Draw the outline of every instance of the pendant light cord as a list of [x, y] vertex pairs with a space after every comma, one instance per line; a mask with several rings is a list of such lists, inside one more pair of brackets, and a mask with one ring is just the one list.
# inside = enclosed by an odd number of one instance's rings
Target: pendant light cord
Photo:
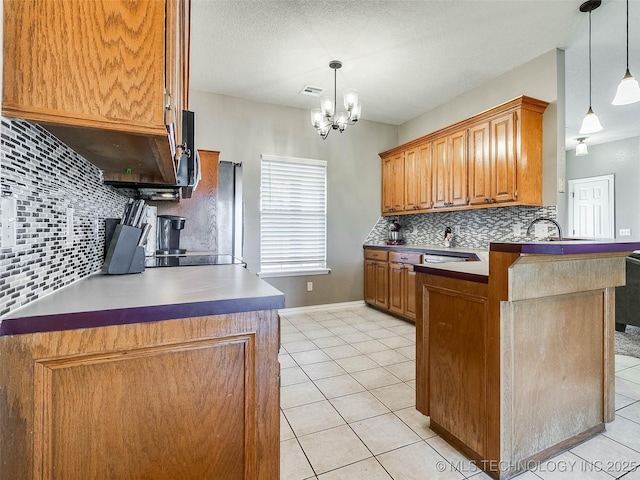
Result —
[[591, 110], [592, 104], [592, 88], [591, 69], [592, 69], [591, 65], [592, 61], [591, 56], [591, 35], [592, 37], [591, 28], [591, 14], [592, 10], [589, 10], [589, 107]]
[[626, 0], [626, 67], [627, 73], [629, 70], [629, 0]]

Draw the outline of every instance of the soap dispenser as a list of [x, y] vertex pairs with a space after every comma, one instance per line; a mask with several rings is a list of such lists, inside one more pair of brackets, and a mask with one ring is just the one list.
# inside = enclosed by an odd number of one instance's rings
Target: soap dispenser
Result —
[[445, 232], [444, 243], [445, 247], [451, 247], [452, 245], [452, 232], [451, 227], [447, 227], [445, 228]]

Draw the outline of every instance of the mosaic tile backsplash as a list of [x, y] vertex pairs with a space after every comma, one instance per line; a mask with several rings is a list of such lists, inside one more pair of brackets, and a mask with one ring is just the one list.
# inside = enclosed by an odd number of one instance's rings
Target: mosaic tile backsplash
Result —
[[[556, 206], [535, 207], [515, 206], [508, 207], [501, 207], [466, 211], [440, 212], [390, 217], [380, 217], [376, 224], [365, 240], [365, 244], [386, 244], [390, 223], [397, 219], [402, 227], [401, 235], [406, 245], [439, 245], [444, 246], [444, 234], [446, 227], [450, 227], [455, 233], [455, 226], [459, 227], [460, 233], [454, 234], [451, 246], [456, 247], [481, 248], [487, 249], [490, 242], [518, 242], [535, 239], [533, 235], [526, 236], [527, 227], [536, 217], [547, 217], [556, 220]], [[549, 226], [549, 235], [557, 236], [557, 231], [551, 222], [540, 223]], [[514, 231], [514, 226], [520, 226], [520, 234], [516, 235]]]
[[[103, 184], [101, 171], [58, 140], [41, 127], [24, 121], [1, 118], [1, 142], [0, 179], [2, 195], [14, 195], [17, 204], [16, 247], [0, 246], [0, 317], [28, 303], [97, 271], [102, 267], [104, 244], [104, 218], [119, 218], [128, 199], [115, 190]], [[73, 238], [70, 242], [67, 237], [67, 210], [72, 207]]]

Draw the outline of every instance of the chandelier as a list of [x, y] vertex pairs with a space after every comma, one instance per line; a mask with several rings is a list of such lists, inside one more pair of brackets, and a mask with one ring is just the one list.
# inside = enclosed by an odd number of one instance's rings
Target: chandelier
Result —
[[346, 129], [347, 125], [353, 125], [359, 120], [361, 112], [361, 105], [358, 101], [358, 92], [353, 89], [346, 90], [343, 95], [345, 111], [336, 112], [337, 102], [337, 70], [342, 67], [342, 62], [335, 60], [329, 63], [329, 67], [334, 70], [334, 98], [324, 97], [321, 100], [320, 108], [311, 109], [311, 121], [312, 125], [318, 132], [323, 139], [326, 139], [329, 133], [332, 129], [342, 132]]

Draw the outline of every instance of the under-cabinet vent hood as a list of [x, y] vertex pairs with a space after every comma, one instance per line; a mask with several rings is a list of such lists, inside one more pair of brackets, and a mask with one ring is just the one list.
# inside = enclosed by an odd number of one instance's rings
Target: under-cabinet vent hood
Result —
[[201, 177], [201, 170], [199, 154], [195, 146], [195, 112], [184, 110], [182, 118], [183, 143], [178, 146], [182, 152], [180, 156], [176, 173], [176, 185], [149, 183], [140, 183], [116, 181], [105, 181], [105, 183], [115, 188], [129, 190], [129, 195], [140, 199], [160, 201], [177, 201], [191, 197], [197, 186]]

